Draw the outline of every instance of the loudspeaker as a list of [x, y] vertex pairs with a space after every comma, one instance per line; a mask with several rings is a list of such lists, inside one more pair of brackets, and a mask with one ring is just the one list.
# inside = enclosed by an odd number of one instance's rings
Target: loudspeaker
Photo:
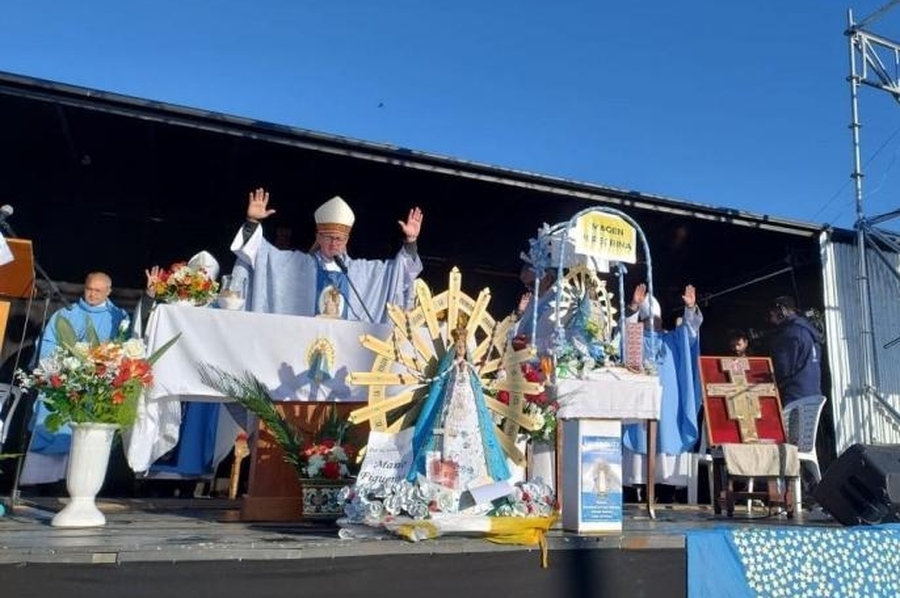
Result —
[[900, 476], [900, 445], [873, 445], [853, 444], [827, 469], [822, 480], [812, 493], [823, 509], [844, 525], [875, 524], [900, 521], [900, 498], [897, 487]]

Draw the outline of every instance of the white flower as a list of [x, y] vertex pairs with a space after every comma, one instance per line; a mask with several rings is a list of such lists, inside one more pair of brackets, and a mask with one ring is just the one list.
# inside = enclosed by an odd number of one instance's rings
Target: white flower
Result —
[[348, 457], [342, 446], [335, 445], [331, 450], [332, 459], [341, 462], [347, 461]]
[[43, 375], [48, 376], [59, 373], [62, 369], [62, 364], [56, 353], [54, 353], [40, 361], [41, 368], [35, 370], [35, 374], [40, 371]]
[[309, 457], [307, 463], [307, 473], [309, 477], [313, 477], [317, 476], [326, 463], [324, 456], [316, 454]]
[[145, 357], [146, 352], [144, 344], [141, 339], [131, 339], [123, 343], [122, 347], [125, 357], [133, 359], [137, 359]]
[[63, 370], [68, 371], [76, 371], [83, 367], [83, 362], [77, 358], [73, 356], [67, 356], [62, 359], [61, 365]]

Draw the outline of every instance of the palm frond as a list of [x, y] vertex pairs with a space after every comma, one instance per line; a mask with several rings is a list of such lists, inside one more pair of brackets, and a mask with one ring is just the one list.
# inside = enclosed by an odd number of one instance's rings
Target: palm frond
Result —
[[234, 374], [205, 363], [199, 367], [202, 382], [226, 396], [233, 399], [259, 418], [271, 433], [275, 441], [284, 452], [284, 461], [295, 467], [299, 475], [301, 467], [302, 434], [292, 427], [276, 409], [268, 394], [267, 388], [254, 376], [248, 372]]

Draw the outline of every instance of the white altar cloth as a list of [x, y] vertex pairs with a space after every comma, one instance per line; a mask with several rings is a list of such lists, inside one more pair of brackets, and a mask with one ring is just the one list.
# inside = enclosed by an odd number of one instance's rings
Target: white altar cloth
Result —
[[[129, 437], [126, 451], [129, 464], [135, 472], [147, 471], [153, 462], [177, 444], [181, 417], [180, 402], [185, 401], [226, 401], [230, 400], [203, 383], [200, 378], [199, 365], [205, 363], [234, 374], [251, 373], [267, 387], [273, 400], [314, 401], [366, 401], [366, 387], [348, 385], [345, 378], [350, 372], [371, 370], [374, 354], [360, 346], [359, 337], [367, 333], [382, 339], [389, 335], [391, 326], [332, 319], [270, 314], [159, 304], [150, 316], [147, 327], [147, 345], [151, 353], [180, 333], [180, 338], [154, 365], [154, 382], [139, 402], [137, 419]], [[326, 367], [329, 377], [318, 383], [311, 378], [309, 357], [312, 346], [318, 342], [326, 344], [326, 354], [333, 350], [333, 362]]]
[[[658, 377], [632, 373], [622, 368], [607, 368], [589, 372], [586, 378], [560, 378], [556, 380], [557, 397], [560, 407], [557, 414], [560, 419], [603, 419], [627, 422], [639, 421], [645, 422], [650, 456], [644, 463], [647, 479], [656, 468], [656, 429], [661, 409], [662, 389]], [[654, 485], [649, 484], [646, 495], [648, 512], [651, 518], [655, 518], [654, 506], [655, 496]], [[578, 473], [563, 470], [563, 477]], [[625, 465], [625, 457], [623, 453], [623, 468]]]
[[657, 377], [632, 373], [619, 367], [591, 371], [586, 379], [561, 378], [557, 379], [557, 399], [560, 405], [558, 417], [562, 419], [591, 418], [601, 419], [634, 420], [658, 420], [660, 415], [662, 388]]

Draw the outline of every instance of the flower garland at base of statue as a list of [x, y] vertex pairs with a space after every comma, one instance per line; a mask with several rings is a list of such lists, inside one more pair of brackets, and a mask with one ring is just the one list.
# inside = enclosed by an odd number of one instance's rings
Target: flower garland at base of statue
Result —
[[415, 483], [404, 480], [387, 483], [360, 483], [351, 487], [345, 487], [341, 492], [346, 517], [337, 522], [352, 538], [352, 529], [359, 525], [383, 529], [410, 541], [421, 541], [445, 535], [474, 535], [498, 544], [519, 544], [540, 547], [542, 567], [547, 567], [547, 552], [546, 533], [558, 519], [558, 504], [552, 489], [541, 481], [518, 482], [513, 488], [512, 493], [481, 507], [472, 507], [463, 511], [455, 511], [459, 501], [453, 492], [420, 477]]

